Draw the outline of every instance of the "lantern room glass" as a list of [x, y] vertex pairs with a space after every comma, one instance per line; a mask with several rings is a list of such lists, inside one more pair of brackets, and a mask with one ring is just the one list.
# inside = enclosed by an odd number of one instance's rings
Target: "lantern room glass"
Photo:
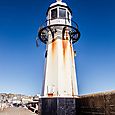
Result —
[[51, 11], [51, 19], [56, 19], [57, 17], [57, 8], [53, 9]]
[[60, 8], [59, 9], [59, 18], [64, 18], [65, 20], [66, 16], [66, 9]]

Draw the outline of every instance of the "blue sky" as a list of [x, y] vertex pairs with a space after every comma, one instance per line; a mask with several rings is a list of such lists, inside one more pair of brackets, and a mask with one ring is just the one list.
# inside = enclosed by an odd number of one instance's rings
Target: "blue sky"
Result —
[[[34, 95], [41, 92], [42, 83], [44, 71], [44, 63], [45, 45], [39, 42], [39, 46], [40, 47], [36, 48], [35, 41], [37, 34], [38, 29], [45, 20], [46, 16], [46, 11], [50, 4], [56, 0], [14, 0], [2, 0], [0, 3], [0, 92], [13, 93], [20, 93], [28, 95]], [[115, 90], [115, 1], [113, 0], [62, 0], [69, 5], [73, 12], [73, 19], [78, 23], [81, 34], [80, 40], [74, 46], [74, 48], [77, 52], [77, 57], [75, 57], [76, 63], [77, 74], [79, 90], [79, 95], [83, 94], [99, 92], [104, 91]]]

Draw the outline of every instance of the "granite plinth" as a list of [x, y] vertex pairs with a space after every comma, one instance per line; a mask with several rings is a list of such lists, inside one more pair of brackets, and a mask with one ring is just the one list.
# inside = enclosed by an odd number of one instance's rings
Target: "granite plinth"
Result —
[[41, 105], [41, 115], [76, 115], [76, 98], [42, 98], [40, 99]]

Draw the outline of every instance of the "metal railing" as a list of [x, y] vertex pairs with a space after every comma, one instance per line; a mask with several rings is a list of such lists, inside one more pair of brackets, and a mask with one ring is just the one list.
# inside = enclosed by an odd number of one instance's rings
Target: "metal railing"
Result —
[[[76, 22], [70, 19], [66, 18], [58, 18], [54, 19], [49, 19], [45, 21], [39, 29], [38, 31], [38, 35], [41, 41], [46, 44], [48, 40], [48, 35], [47, 35], [50, 30], [52, 37], [53, 38], [54, 38], [55, 28], [53, 27], [59, 27], [59, 26], [63, 27], [62, 32], [62, 38], [64, 38], [64, 34], [67, 27], [68, 28], [70, 29], [70, 34], [69, 32], [70, 36], [71, 40], [72, 38], [72, 43], [74, 43], [78, 41], [80, 37], [80, 33], [78, 29], [78, 26]], [[51, 23], [51, 21], [56, 20], [57, 19], [61, 19], [66, 20], [61, 23], [62, 22], [57, 23], [59, 22], [56, 23], [55, 21]], [[69, 21], [69, 23], [66, 22]]]

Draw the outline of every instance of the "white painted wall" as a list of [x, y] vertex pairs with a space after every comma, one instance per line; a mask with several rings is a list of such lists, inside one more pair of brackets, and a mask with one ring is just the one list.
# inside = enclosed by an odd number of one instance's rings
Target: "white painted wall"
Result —
[[45, 80], [44, 84], [43, 85], [43, 93], [42, 95], [47, 97], [48, 95], [48, 94], [52, 93], [54, 97], [55, 96], [61, 96], [59, 97], [68, 96], [73, 96], [78, 95], [77, 87], [76, 76], [75, 66], [74, 59], [74, 54], [72, 45], [69, 40], [69, 37], [67, 41], [59, 38], [63, 35], [60, 34], [60, 37], [55, 34], [55, 40], [56, 41], [52, 42], [51, 41], [52, 38], [50, 38], [50, 43], [48, 43], [48, 50], [46, 62]]
[[[47, 55], [45, 67], [45, 73], [43, 87], [42, 92], [42, 96], [46, 97], [50, 96], [57, 97], [57, 96], [62, 97], [69, 96], [69, 97], [78, 95], [76, 75], [74, 59], [74, 53], [72, 44], [70, 43], [69, 32], [70, 31], [66, 31], [65, 34], [64, 38], [62, 38], [62, 31], [63, 27], [57, 26], [55, 27], [57, 31], [54, 36], [54, 38], [52, 38], [51, 34], [49, 31], [49, 36], [47, 46]], [[71, 21], [67, 21], [67, 19], [65, 24], [65, 19], [53, 19], [55, 20], [50, 20], [50, 24], [48, 20], [47, 25], [47, 26], [57, 24], [70, 25], [71, 27]], [[62, 6], [62, 4], [66, 6], [67, 5], [61, 2], [62, 1], [57, 1], [57, 2], [51, 5], [52, 6], [60, 3]], [[48, 13], [47, 19], [51, 19], [51, 10], [53, 9], [50, 9]], [[67, 16], [67, 12], [69, 12], [67, 8], [66, 10], [66, 18]], [[59, 13], [59, 7], [57, 7], [58, 9], [58, 15]], [[54, 39], [55, 39], [53, 42], [51, 41]], [[69, 15], [70, 19], [71, 19], [71, 14], [70, 17]]]

